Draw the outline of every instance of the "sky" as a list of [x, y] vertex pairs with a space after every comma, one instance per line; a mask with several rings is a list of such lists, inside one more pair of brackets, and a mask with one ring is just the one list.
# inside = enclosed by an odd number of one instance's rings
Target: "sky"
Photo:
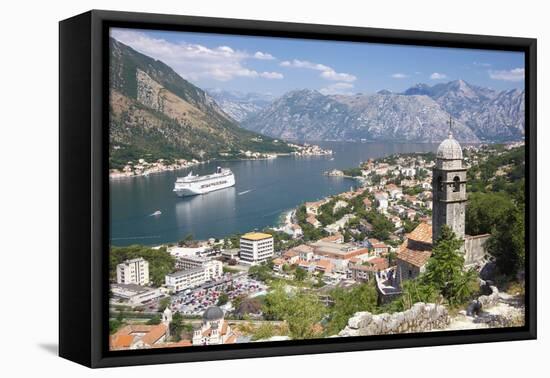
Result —
[[203, 89], [214, 88], [234, 91], [263, 93], [278, 96], [295, 89], [315, 89], [325, 94], [341, 94], [372, 93], [385, 89], [394, 92], [401, 92], [418, 83], [424, 83], [429, 85], [461, 79], [471, 84], [501, 90], [524, 88], [524, 53], [517, 52], [380, 44], [265, 37], [158, 31], [116, 28], [111, 30], [112, 37], [146, 55], [164, 62], [184, 78]]

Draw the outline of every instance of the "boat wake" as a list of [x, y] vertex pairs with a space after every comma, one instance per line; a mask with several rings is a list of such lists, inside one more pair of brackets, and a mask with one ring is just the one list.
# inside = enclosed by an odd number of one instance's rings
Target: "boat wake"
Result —
[[238, 193], [236, 194], [240, 196], [241, 195], [248, 194], [246, 193], [252, 192], [252, 189], [248, 190], [246, 190]]

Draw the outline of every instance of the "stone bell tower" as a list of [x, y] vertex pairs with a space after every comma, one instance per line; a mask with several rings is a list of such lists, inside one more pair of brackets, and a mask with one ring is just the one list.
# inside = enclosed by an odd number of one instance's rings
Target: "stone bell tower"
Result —
[[433, 169], [432, 187], [433, 195], [432, 226], [434, 243], [438, 238], [444, 224], [448, 225], [455, 233], [458, 238], [463, 240], [465, 235], [465, 214], [467, 198], [466, 189], [466, 184], [467, 170], [463, 165], [463, 159], [462, 150], [460, 145], [453, 137], [450, 132], [448, 138], [439, 145], [436, 156], [436, 163]]

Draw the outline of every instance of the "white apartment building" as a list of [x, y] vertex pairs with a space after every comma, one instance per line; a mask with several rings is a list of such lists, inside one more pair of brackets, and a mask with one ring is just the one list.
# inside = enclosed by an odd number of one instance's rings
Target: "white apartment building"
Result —
[[240, 240], [240, 248], [239, 253], [241, 262], [245, 264], [254, 265], [271, 259], [274, 254], [274, 242], [273, 237], [269, 234], [255, 232], [251, 232], [242, 236]]
[[195, 266], [187, 268], [165, 276], [165, 284], [171, 292], [177, 292], [202, 285], [203, 284], [214, 279], [221, 277], [223, 273], [223, 267], [221, 262], [216, 260], [205, 260]]
[[122, 263], [118, 264], [116, 269], [117, 275], [117, 284], [130, 284], [145, 285], [149, 284], [149, 263], [145, 259], [141, 258], [135, 258], [137, 259], [127, 260]]

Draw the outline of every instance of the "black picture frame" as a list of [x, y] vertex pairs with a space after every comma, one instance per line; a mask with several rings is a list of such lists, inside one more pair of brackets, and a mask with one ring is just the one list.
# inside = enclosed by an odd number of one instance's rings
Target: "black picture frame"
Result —
[[[352, 27], [136, 13], [93, 10], [60, 22], [59, 28], [59, 187], [60, 219], [59, 232], [59, 356], [90, 367], [103, 367], [305, 354], [519, 340], [536, 339], [536, 72], [536, 39]], [[526, 118], [525, 137], [527, 150], [526, 169], [526, 246], [527, 250], [525, 276], [526, 293], [525, 304], [526, 319], [524, 327], [462, 331], [304, 340], [195, 347], [112, 352], [108, 350], [108, 261], [109, 239], [108, 118], [108, 31], [110, 27], [129, 27], [133, 28], [345, 41], [371, 42], [392, 44], [516, 51], [524, 51], [526, 72], [525, 89]]]

